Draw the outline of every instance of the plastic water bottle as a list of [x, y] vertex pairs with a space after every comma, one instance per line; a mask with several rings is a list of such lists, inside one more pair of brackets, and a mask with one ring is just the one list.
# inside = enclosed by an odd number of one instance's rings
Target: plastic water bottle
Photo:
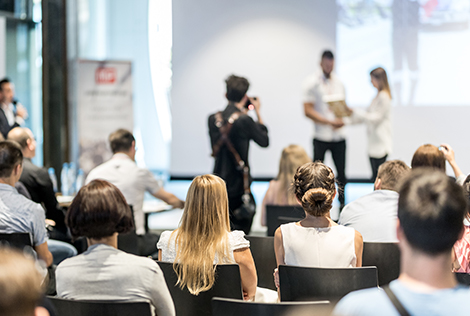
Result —
[[76, 165], [74, 162], [70, 162], [67, 176], [68, 180], [69, 195], [74, 195], [75, 193], [75, 188], [76, 174], [77, 176], [76, 169]]
[[67, 196], [69, 195], [69, 181], [68, 179], [69, 167], [68, 163], [63, 163], [63, 164], [61, 172], [61, 191], [62, 195]]
[[57, 179], [54, 168], [52, 168], [52, 167], [48, 169], [48, 173], [52, 183], [54, 192], [57, 193], [58, 191], [58, 186]]
[[81, 168], [80, 170], [79, 168], [77, 176], [75, 183], [75, 190], [77, 194], [79, 190], [80, 190], [84, 183], [84, 172]]

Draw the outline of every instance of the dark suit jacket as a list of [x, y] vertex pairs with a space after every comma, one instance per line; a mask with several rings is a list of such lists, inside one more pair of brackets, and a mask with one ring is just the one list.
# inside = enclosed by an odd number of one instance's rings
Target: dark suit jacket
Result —
[[0, 106], [0, 132], [3, 136], [6, 140], [7, 139], [7, 135], [10, 130], [15, 127], [17, 127], [20, 125], [15, 122], [11, 127], [9, 124], [6, 116], [3, 109]]
[[24, 158], [23, 163], [23, 172], [20, 178], [20, 182], [22, 182], [27, 189], [31, 196], [31, 198], [34, 202], [43, 204], [46, 211], [46, 218], [54, 220], [56, 223], [56, 229], [66, 233], [65, 218], [64, 213], [58, 204], [48, 172], [45, 168], [41, 168], [33, 164], [29, 158]]

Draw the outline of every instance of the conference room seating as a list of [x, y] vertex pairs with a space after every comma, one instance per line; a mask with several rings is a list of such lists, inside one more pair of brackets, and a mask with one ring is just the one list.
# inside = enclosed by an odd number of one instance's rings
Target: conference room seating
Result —
[[298, 221], [305, 218], [305, 213], [301, 206], [287, 206], [271, 205], [267, 205], [266, 210], [267, 236], [273, 236], [277, 228], [281, 225], [289, 222]]
[[213, 297], [219, 297], [237, 299], [243, 300], [243, 298], [239, 266], [236, 264], [229, 264], [217, 265], [216, 272], [216, 279], [213, 287], [208, 291], [199, 293], [197, 296], [191, 294], [186, 287], [182, 289], [177, 284], [178, 278], [173, 268], [173, 263], [165, 262], [157, 262], [162, 270], [169, 290], [174, 302], [176, 311], [176, 316], [211, 316], [212, 312], [211, 301]]
[[21, 250], [34, 256], [35, 258], [36, 254], [34, 250], [33, 251], [32, 245], [31, 238], [29, 233], [0, 233], [0, 246], [7, 246]]
[[377, 272], [377, 267], [345, 268], [320, 268], [280, 265], [279, 269], [281, 301], [299, 301], [328, 300], [334, 304], [345, 295], [352, 291], [368, 288], [378, 287]]
[[270, 303], [264, 303], [243, 301], [234, 299], [217, 298], [213, 298], [212, 305], [213, 316], [278, 316], [287, 315], [287, 313], [292, 313], [288, 315], [296, 315], [300, 313], [305, 313], [305, 315], [313, 315], [315, 316], [330, 315], [332, 310], [332, 305], [327, 301], [303, 302], [292, 302]]
[[463, 285], [470, 286], [470, 274], [464, 273], [455, 273], [458, 283]]
[[363, 253], [362, 266], [376, 266], [378, 271], [378, 278], [379, 286], [383, 286], [398, 278], [400, 271], [400, 253], [398, 243], [364, 242]]
[[274, 237], [245, 236], [245, 237], [250, 243], [250, 247], [251, 251], [254, 261], [256, 267], [258, 279], [258, 287], [269, 288], [267, 289], [277, 290], [275, 286], [274, 281], [273, 274], [274, 270], [277, 266], [274, 249]]
[[104, 300], [95, 300], [97, 301], [89, 300], [84, 301], [78, 300], [71, 300], [49, 296], [48, 298], [56, 310], [58, 315], [75, 316], [89, 316], [93, 315], [106, 316], [132, 316], [136, 315], [143, 316], [152, 316], [151, 308], [152, 308], [149, 302], [123, 302]]

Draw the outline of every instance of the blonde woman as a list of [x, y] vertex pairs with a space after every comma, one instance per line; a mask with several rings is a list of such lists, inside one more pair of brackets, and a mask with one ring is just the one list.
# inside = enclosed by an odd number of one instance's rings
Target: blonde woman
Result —
[[213, 286], [215, 280], [213, 264], [234, 263], [239, 264], [244, 299], [251, 300], [255, 297], [257, 281], [256, 269], [249, 246], [249, 241], [245, 240], [243, 231], [230, 231], [228, 202], [226, 184], [222, 179], [214, 175], [203, 175], [195, 178], [189, 188], [180, 227], [172, 232], [168, 231], [163, 232], [157, 245], [159, 252], [159, 261], [173, 262], [178, 276], [178, 284], [182, 287], [187, 287], [190, 292], [195, 295], [208, 290]]
[[376, 179], [378, 168], [382, 163], [386, 161], [387, 157], [391, 152], [392, 148], [391, 112], [391, 102], [392, 98], [386, 72], [383, 68], [379, 67], [370, 72], [371, 82], [373, 86], [377, 89], [377, 94], [369, 106], [366, 110], [356, 109], [352, 110], [351, 120], [345, 119], [345, 123], [364, 123], [367, 125], [368, 147], [368, 151], [372, 172], [372, 180]]
[[[282, 225], [275, 231], [274, 245], [277, 264], [313, 267], [337, 268], [346, 267], [362, 267], [362, 260], [363, 240], [361, 234], [352, 228], [336, 224], [330, 217], [333, 200], [336, 194], [335, 177], [331, 169], [327, 166], [320, 162], [310, 162], [299, 167], [294, 177], [293, 189], [298, 202], [304, 209], [306, 216], [303, 220]], [[277, 269], [275, 275], [275, 284], [279, 287]]]
[[290, 145], [283, 149], [281, 156], [278, 175], [276, 179], [271, 181], [263, 201], [262, 205], [261, 222], [262, 226], [266, 226], [266, 205], [298, 205], [295, 196], [289, 190], [292, 184], [292, 180], [298, 167], [306, 163], [311, 161], [305, 150], [300, 145]]

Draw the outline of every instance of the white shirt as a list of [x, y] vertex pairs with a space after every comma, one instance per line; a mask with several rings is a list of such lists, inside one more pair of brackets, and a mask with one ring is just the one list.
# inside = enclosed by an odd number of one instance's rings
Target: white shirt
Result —
[[342, 211], [338, 223], [341, 225], [348, 226], [353, 228], [363, 235], [363, 242], [398, 242], [396, 231], [399, 193], [389, 190], [376, 190], [346, 205]]
[[285, 258], [285, 264], [290, 265], [310, 267], [337, 268], [356, 267], [355, 240], [355, 230], [351, 228], [342, 226], [335, 226], [322, 228], [308, 227], [303, 227], [294, 223], [280, 225], [281, 229]]
[[[372, 101], [369, 107], [365, 110], [359, 109], [355, 109], [350, 119], [351, 124], [360, 123], [367, 123], [368, 148], [368, 155], [373, 158], [381, 158], [391, 153], [392, 149], [392, 139], [391, 116], [391, 99], [388, 93], [382, 90]], [[349, 121], [345, 119], [345, 124]]]
[[103, 179], [115, 185], [123, 194], [128, 204], [133, 206], [136, 233], [139, 235], [145, 235], [145, 220], [143, 210], [144, 195], [146, 191], [153, 195], [158, 192], [161, 188], [160, 184], [149, 170], [138, 167], [135, 162], [130, 157], [123, 153], [116, 153], [110, 160], [92, 170], [87, 177], [86, 184], [96, 179]]
[[[314, 103], [314, 110], [324, 117], [329, 120], [335, 120], [336, 116], [329, 106], [324, 100], [324, 96], [336, 96], [340, 99], [345, 99], [345, 90], [343, 84], [334, 73], [330, 73], [330, 78], [326, 78], [321, 71], [321, 74], [309, 76], [304, 82], [302, 89], [304, 103]], [[319, 140], [327, 142], [340, 141], [344, 139], [344, 135], [343, 128], [335, 129], [329, 125], [314, 123], [315, 131], [314, 137]]]

